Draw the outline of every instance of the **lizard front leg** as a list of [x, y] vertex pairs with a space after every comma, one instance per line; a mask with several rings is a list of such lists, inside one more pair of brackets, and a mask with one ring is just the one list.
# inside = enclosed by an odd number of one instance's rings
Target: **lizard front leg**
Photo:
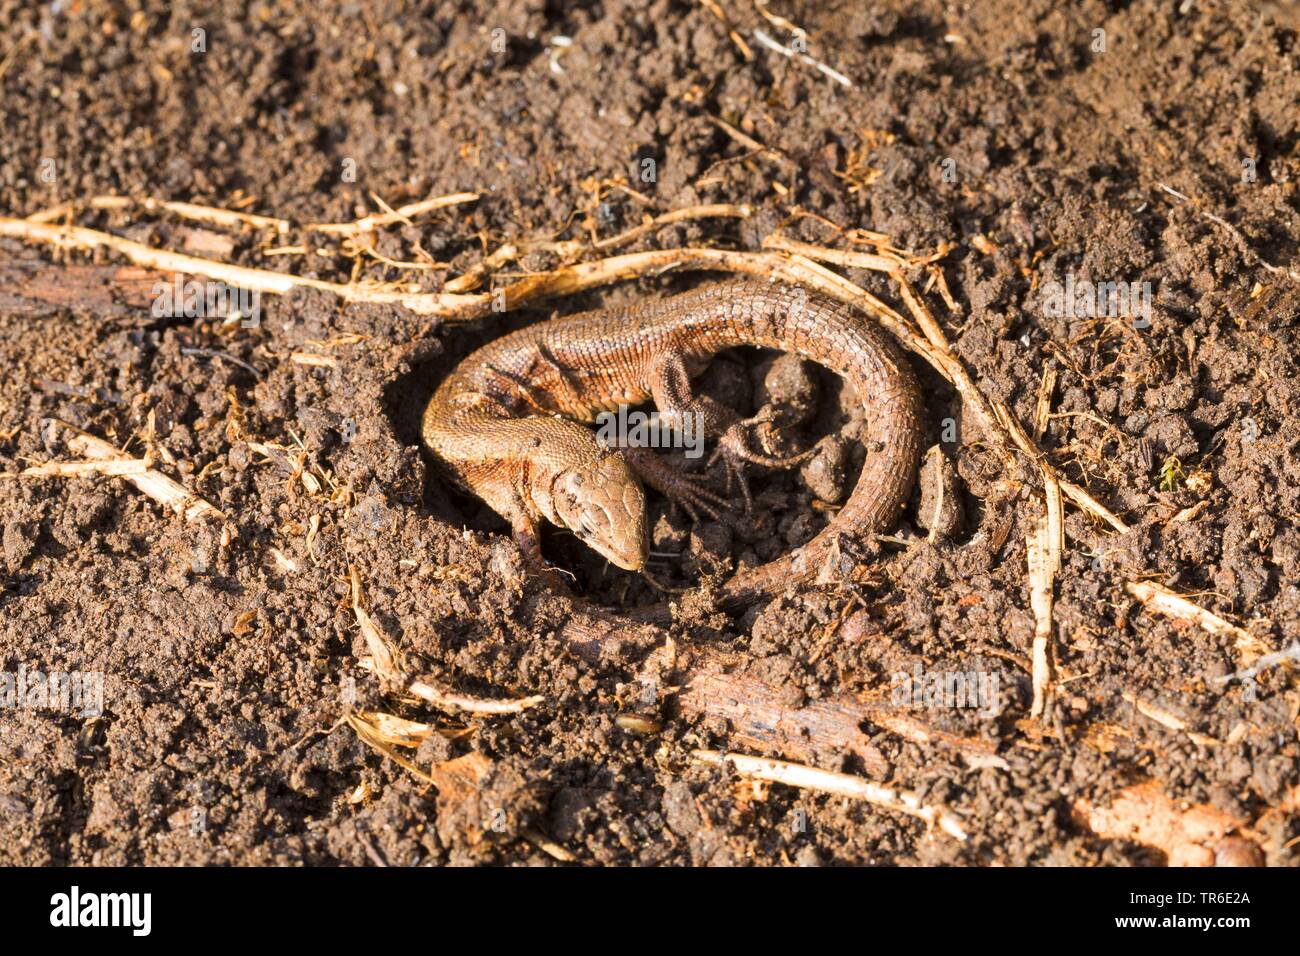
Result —
[[526, 570], [538, 577], [554, 590], [563, 596], [572, 596], [572, 592], [560, 569], [547, 563], [541, 552], [539, 528], [536, 520], [522, 511], [518, 511], [510, 516], [512, 536], [521, 552]]
[[520, 454], [524, 448], [533, 447], [532, 437], [527, 437], [522, 444], [510, 432], [519, 430], [514, 423], [501, 428], [499, 420], [477, 422], [480, 441], [476, 447], [480, 458], [476, 459], [466, 456], [456, 461], [453, 471], [461, 485], [473, 492], [509, 524], [512, 538], [520, 550], [526, 572], [537, 577], [562, 594], [568, 595], [569, 590], [558, 569], [548, 564], [541, 552], [540, 527], [541, 513], [533, 500], [531, 486], [536, 477], [527, 458]]
[[621, 449], [629, 464], [645, 484], [656, 489], [671, 502], [681, 507], [693, 520], [699, 522], [701, 513], [719, 521], [725, 521], [731, 504], [706, 486], [706, 481], [702, 476], [686, 472], [672, 465], [650, 448], [632, 446]]

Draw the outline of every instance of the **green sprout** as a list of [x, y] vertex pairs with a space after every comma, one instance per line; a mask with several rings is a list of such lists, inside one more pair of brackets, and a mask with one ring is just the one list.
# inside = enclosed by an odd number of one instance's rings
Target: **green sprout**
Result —
[[1176, 456], [1171, 455], [1162, 463], [1159, 474], [1159, 491], [1176, 491], [1182, 486], [1186, 479], [1181, 463]]

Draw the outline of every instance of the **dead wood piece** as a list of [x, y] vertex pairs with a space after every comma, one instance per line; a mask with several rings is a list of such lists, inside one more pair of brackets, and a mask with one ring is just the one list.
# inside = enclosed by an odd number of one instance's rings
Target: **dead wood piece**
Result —
[[1241, 654], [1243, 663], [1249, 664], [1261, 655], [1271, 652], [1273, 648], [1244, 629], [1197, 605], [1181, 595], [1159, 584], [1149, 581], [1133, 581], [1126, 584], [1126, 591], [1149, 610], [1163, 615], [1190, 622], [1212, 634], [1233, 637], [1235, 649]]
[[729, 739], [734, 745], [778, 752], [799, 760], [814, 760], [821, 753], [846, 751], [858, 757], [867, 773], [878, 777], [889, 773], [889, 762], [863, 731], [861, 725], [869, 716], [868, 710], [849, 696], [792, 706], [780, 688], [745, 675], [709, 669], [709, 664], [687, 663], [680, 673], [681, 688], [673, 698], [674, 707], [684, 717], [706, 717], [725, 720], [730, 730]]
[[1150, 780], [1122, 790], [1104, 807], [1084, 799], [1077, 800], [1073, 808], [1075, 822], [1105, 840], [1127, 840], [1150, 846], [1164, 853], [1170, 866], [1239, 865], [1241, 858], [1258, 859], [1254, 865], [1262, 865], [1262, 855], [1257, 844], [1247, 838], [1230, 836], [1232, 832], [1244, 826], [1243, 822], [1207, 804], [1182, 807], [1163, 791], [1157, 781]]
[[142, 321], [149, 317], [148, 309], [154, 298], [152, 290], [155, 283], [164, 279], [160, 273], [135, 267], [112, 265], [54, 264], [42, 261], [0, 261], [0, 315], [12, 317], [39, 317], [64, 309], [92, 313], [99, 319], [131, 319]]
[[[820, 700], [792, 703], [788, 690], [738, 671], [724, 653], [668, 639], [663, 630], [597, 613], [578, 613], [568, 620], [559, 633], [573, 651], [587, 660], [599, 660], [618, 644], [653, 650], [649, 659], [671, 647], [670, 658], [660, 679], [642, 676], [642, 683], [670, 683], [674, 689], [659, 688], [671, 696], [671, 709], [684, 718], [711, 718], [726, 721], [731, 741], [738, 745], [780, 753], [793, 760], [812, 762], [827, 753], [846, 752], [857, 756], [866, 772], [882, 777], [889, 772], [889, 761], [870, 739], [863, 725], [870, 724], [918, 745], [943, 745], [979, 761], [994, 756], [994, 746], [986, 741], [962, 737], [932, 728], [916, 717], [885, 702], [847, 693]], [[645, 666], [643, 675], [653, 669]]]

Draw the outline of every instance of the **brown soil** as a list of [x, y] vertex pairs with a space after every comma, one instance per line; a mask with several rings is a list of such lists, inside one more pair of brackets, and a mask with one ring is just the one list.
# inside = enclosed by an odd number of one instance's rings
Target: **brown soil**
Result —
[[[936, 313], [983, 389], [1032, 423], [1044, 370], [1058, 373], [1044, 445], [1054, 463], [1133, 525], [1119, 537], [1071, 509], [1056, 602], [1058, 689], [1044, 718], [1030, 721], [1029, 648], [1034, 629], [1024, 559], [1035, 493], [1004, 481], [996, 453], [975, 434], [949, 444], [966, 516], [945, 540], [918, 532], [915, 504], [854, 585], [802, 588], [738, 617], [683, 611], [673, 633], [732, 652], [737, 667], [787, 689], [793, 705], [849, 690], [888, 697], [893, 673], [981, 669], [999, 678], [996, 711], [908, 711], [937, 730], [983, 741], [994, 762], [864, 725], [889, 780], [957, 813], [972, 837], [963, 845], [897, 812], [778, 786], [758, 790], [690, 753], [730, 747], [727, 721], [665, 718], [654, 734], [620, 723], [636, 656], [581, 659], [555, 635], [563, 605], [521, 577], [517, 551], [485, 508], [448, 488], [417, 445], [420, 406], [457, 356], [545, 310], [449, 327], [392, 308], [344, 307], [324, 292], [263, 299], [260, 327], [229, 331], [208, 320], [154, 319], [147, 309], [0, 308], [0, 471], [70, 455], [42, 420], [56, 416], [121, 445], [154, 419], [161, 468], [224, 510], [227, 526], [182, 523], [118, 478], [89, 477], [0, 481], [0, 662], [5, 670], [104, 672], [102, 719], [19, 707], [0, 714], [0, 863], [551, 863], [538, 835], [595, 864], [1125, 864], [1163, 861], [1147, 844], [1099, 837], [1081, 825], [1076, 803], [1109, 804], [1128, 786], [1151, 779], [1181, 806], [1205, 803], [1236, 818], [1270, 864], [1296, 864], [1300, 688], [1290, 664], [1263, 671], [1253, 689], [1215, 681], [1242, 666], [1232, 640], [1140, 609], [1124, 582], [1154, 578], [1282, 649], [1300, 635], [1300, 283], [1260, 261], [1300, 271], [1300, 24], [1284, 5], [1058, 2], [771, 4], [807, 32], [809, 52], [853, 80], [851, 89], [758, 45], [753, 29], [792, 41], [748, 2], [720, 0], [752, 63], [706, 5], [686, 2], [357, 4], [229, 3], [219, 15], [185, 4], [0, 3], [0, 209], [13, 216], [102, 193], [180, 199], [308, 221], [342, 220], [430, 195], [476, 189], [484, 198], [382, 233], [378, 252], [408, 262], [422, 249], [450, 269], [401, 273], [370, 258], [360, 275], [439, 286], [507, 239], [615, 233], [639, 223], [647, 207], [612, 182], [630, 182], [660, 212], [702, 202], [753, 203], [756, 217], [663, 228], [640, 248], [698, 242], [752, 249], [776, 227], [807, 241], [837, 243], [834, 225], [883, 231], [912, 252], [955, 244], [942, 266], [960, 310]], [[800, 545], [825, 519], [812, 501], [836, 480], [833, 461], [820, 473], [756, 475], [757, 513], [732, 528], [654, 512], [654, 549], [681, 554], [660, 572], [679, 584]], [[356, 661], [367, 652], [348, 602], [348, 567], [357, 567], [373, 617], [428, 679], [478, 697], [545, 696], [524, 715], [458, 720], [386, 693]], [[421, 768], [475, 752], [488, 760], [475, 800], [455, 804], [338, 725], [351, 706], [466, 729], [406, 753]], [[1153, 283], [1152, 325], [1046, 316], [1040, 286], [1066, 275]], [[647, 602], [655, 593], [552, 534], [546, 553], [606, 605]], [[262, 235], [232, 233], [231, 261], [347, 282], [355, 261], [318, 236], [323, 256], [265, 256]], [[211, 231], [164, 215], [82, 212], [76, 220], [167, 249], [211, 239]], [[771, 357], [744, 353], [715, 362], [706, 385], [738, 407], [762, 401]], [[310, 493], [246, 443], [296, 441], [345, 494]], [[680, 290], [708, 278], [680, 273], [556, 301], [561, 313]], [[821, 398], [803, 440], [841, 428], [852, 405], [829, 377], [815, 377]], [[961, 403], [919, 359], [936, 443]], [[295, 364], [289, 355], [349, 332], [334, 369]], [[0, 259], [62, 262], [62, 252], [3, 241]], [[722, 118], [783, 155], [753, 154], [708, 119]], [[1174, 456], [1188, 479], [1161, 490], [1159, 468]], [[1135, 710], [1133, 699], [1178, 717], [1177, 731]], [[779, 365], [768, 384], [803, 389], [798, 371]], [[863, 772], [856, 760], [828, 751], [823, 768]], [[883, 278], [850, 269], [847, 275], [887, 298]]]

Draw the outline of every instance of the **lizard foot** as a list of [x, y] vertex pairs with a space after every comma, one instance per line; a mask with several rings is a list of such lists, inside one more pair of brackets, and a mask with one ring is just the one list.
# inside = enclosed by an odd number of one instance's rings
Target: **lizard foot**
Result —
[[568, 573], [546, 562], [542, 555], [536, 526], [530, 522], [518, 522], [513, 529], [513, 536], [522, 553], [525, 568], [539, 579], [547, 587], [563, 597], [573, 597], [573, 592], [564, 576]]
[[681, 507], [694, 522], [699, 523], [701, 519], [700, 512], [716, 521], [725, 522], [730, 518], [730, 503], [711, 489], [703, 476], [678, 472], [672, 489], [663, 492], [674, 505]]
[[757, 426], [775, 421], [778, 416], [776, 410], [768, 408], [753, 417], [736, 421], [724, 431], [713, 454], [708, 463], [711, 467], [720, 457], [726, 466], [729, 491], [734, 483], [738, 484], [744, 499], [746, 513], [752, 510], [752, 498], [744, 470], [745, 462], [773, 469], [786, 469], [796, 466], [811, 457], [817, 451], [816, 446], [795, 455], [784, 457], [775, 457], [755, 452], [750, 448], [749, 432]]

